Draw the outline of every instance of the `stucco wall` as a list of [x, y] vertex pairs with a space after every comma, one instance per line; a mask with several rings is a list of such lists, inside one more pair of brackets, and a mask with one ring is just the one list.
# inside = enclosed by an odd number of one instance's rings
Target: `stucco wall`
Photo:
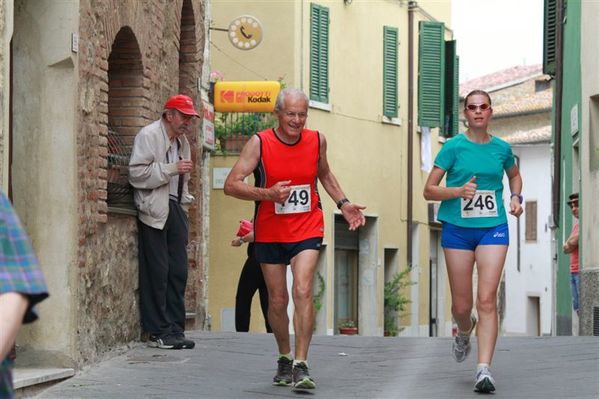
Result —
[[[11, 171], [14, 205], [22, 220], [38, 256], [52, 296], [39, 306], [41, 321], [25, 328], [19, 338], [19, 344], [26, 352], [32, 344], [39, 350], [54, 354], [61, 359], [58, 363], [72, 364], [72, 331], [76, 330], [75, 311], [71, 302], [75, 292], [77, 231], [78, 218], [76, 188], [76, 144], [74, 138], [77, 122], [75, 113], [76, 71], [76, 55], [70, 52], [70, 35], [78, 30], [78, 16], [77, 3], [58, 3], [17, 0], [14, 11], [15, 27], [13, 39], [13, 134], [13, 163]], [[21, 360], [27, 356], [19, 355]]]
[[500, 137], [504, 137], [517, 132], [522, 132], [540, 128], [551, 124], [551, 116], [550, 112], [543, 112], [530, 115], [515, 116], [508, 118], [493, 118], [489, 126], [489, 129], [492, 134]]

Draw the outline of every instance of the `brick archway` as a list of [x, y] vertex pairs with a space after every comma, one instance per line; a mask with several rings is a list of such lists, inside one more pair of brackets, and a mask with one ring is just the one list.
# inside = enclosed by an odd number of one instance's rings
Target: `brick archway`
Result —
[[197, 92], [197, 72], [197, 66], [199, 62], [198, 57], [196, 36], [195, 31], [196, 27], [194, 14], [191, 0], [184, 0], [182, 8], [180, 26], [179, 73], [179, 93], [185, 94], [194, 97]]
[[131, 28], [123, 27], [115, 37], [108, 60], [108, 143], [107, 166], [107, 203], [110, 212], [123, 213], [134, 213], [135, 209], [133, 202], [132, 189], [128, 182], [128, 164], [134, 138], [138, 131], [149, 122], [147, 100], [144, 85], [144, 73], [141, 54], [138, 42]]

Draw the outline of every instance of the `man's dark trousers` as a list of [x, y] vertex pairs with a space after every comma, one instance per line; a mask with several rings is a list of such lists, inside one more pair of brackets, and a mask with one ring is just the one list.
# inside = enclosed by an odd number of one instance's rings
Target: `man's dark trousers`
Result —
[[163, 230], [156, 229], [138, 221], [139, 238], [139, 296], [142, 327], [144, 331], [161, 338], [171, 334], [183, 334], [185, 327], [185, 305], [184, 301], [188, 270], [187, 257], [188, 223], [186, 214], [178, 202], [174, 200], [169, 200], [169, 214]]

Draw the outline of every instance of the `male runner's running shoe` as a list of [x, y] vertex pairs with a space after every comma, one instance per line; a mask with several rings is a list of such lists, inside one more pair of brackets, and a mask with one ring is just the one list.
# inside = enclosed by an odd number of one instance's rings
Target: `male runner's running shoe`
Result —
[[475, 392], [485, 393], [489, 393], [495, 391], [495, 382], [491, 375], [490, 371], [487, 367], [483, 367], [476, 373], [476, 382], [474, 388]]
[[307, 365], [302, 362], [296, 364], [293, 368], [293, 389], [298, 390], [315, 389], [316, 385], [313, 379], [310, 377]]
[[273, 380], [273, 385], [280, 386], [287, 386], [292, 384], [292, 373], [293, 361], [283, 356], [280, 356], [277, 362], [278, 363], [277, 372]]
[[471, 348], [470, 340], [470, 336], [476, 326], [477, 320], [475, 316], [471, 314], [471, 320], [472, 326], [470, 330], [467, 335], [462, 335], [458, 330], [458, 334], [456, 336], [452, 345], [452, 354], [454, 358], [457, 362], [463, 362], [466, 358], [470, 352]]

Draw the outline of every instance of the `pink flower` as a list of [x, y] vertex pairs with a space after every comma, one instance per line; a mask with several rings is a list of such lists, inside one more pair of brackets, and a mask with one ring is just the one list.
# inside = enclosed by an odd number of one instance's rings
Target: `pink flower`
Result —
[[219, 71], [215, 70], [210, 73], [210, 81], [212, 82], [216, 82], [222, 80], [224, 80], [224, 75]]

